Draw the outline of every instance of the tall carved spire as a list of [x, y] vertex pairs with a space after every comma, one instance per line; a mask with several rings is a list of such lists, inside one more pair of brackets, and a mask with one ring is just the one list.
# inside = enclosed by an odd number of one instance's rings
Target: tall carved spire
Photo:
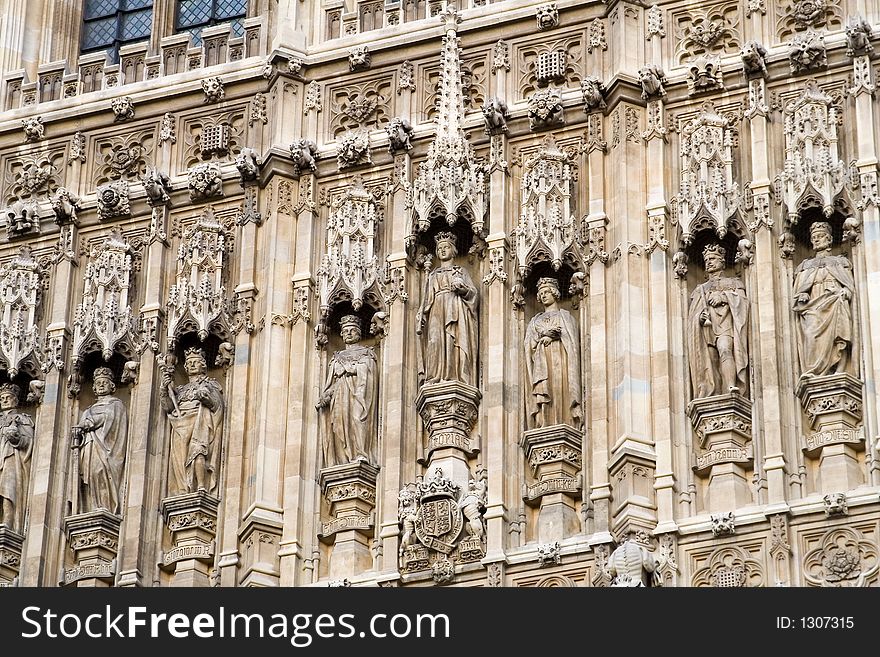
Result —
[[436, 135], [428, 150], [427, 159], [420, 166], [413, 188], [414, 233], [427, 231], [433, 217], [443, 217], [452, 227], [460, 216], [468, 221], [476, 234], [483, 234], [483, 221], [488, 203], [484, 168], [476, 163], [473, 149], [467, 139], [462, 126], [464, 107], [462, 90], [459, 41], [456, 31], [459, 19], [457, 11], [450, 5], [441, 15], [445, 27], [437, 105], [438, 109]]

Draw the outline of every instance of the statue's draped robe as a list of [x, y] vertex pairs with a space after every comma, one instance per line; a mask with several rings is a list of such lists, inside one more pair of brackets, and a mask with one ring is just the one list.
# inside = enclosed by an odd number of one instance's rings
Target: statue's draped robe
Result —
[[378, 461], [376, 452], [377, 432], [376, 426], [377, 360], [374, 350], [361, 345], [354, 345], [334, 354], [329, 364], [324, 390], [330, 397], [329, 407], [326, 411], [323, 435], [324, 467], [350, 463], [360, 459], [376, 465]]
[[[194, 380], [175, 388], [180, 414], [169, 414], [172, 429], [171, 442], [171, 464], [175, 493], [196, 492], [196, 482], [193, 463], [199, 455], [203, 455], [209, 478], [207, 492], [213, 492], [216, 487], [219, 462], [223, 413], [223, 396], [220, 384], [212, 378], [202, 375]], [[194, 396], [199, 388], [207, 391], [209, 403], [204, 405]]]
[[[694, 399], [729, 393], [724, 389], [716, 343], [718, 337], [726, 336], [732, 339], [737, 385], [741, 394], [748, 396], [748, 325], [749, 303], [743, 283], [740, 279], [732, 277], [721, 277], [710, 279], [696, 287], [691, 296], [688, 318], [687, 344]], [[723, 303], [713, 307], [708, 300], [712, 295], [720, 295]], [[707, 311], [710, 321], [709, 325], [703, 325], [700, 319], [702, 312]]]
[[[580, 427], [582, 419], [581, 382], [579, 359], [578, 334], [574, 319], [570, 313], [564, 310], [552, 310], [539, 313], [533, 317], [527, 328], [524, 342], [527, 368], [530, 386], [527, 394], [528, 428], [534, 428], [562, 424]], [[544, 346], [540, 337], [552, 329], [560, 329], [559, 338]]]
[[0, 429], [12, 426], [16, 428], [15, 446], [0, 433], [0, 497], [8, 500], [12, 503], [14, 516], [12, 519], [4, 518], [3, 522], [16, 532], [22, 532], [28, 490], [30, 462], [34, 438], [34, 421], [26, 414], [13, 409], [0, 412]]
[[[468, 273], [461, 266], [451, 265], [436, 269], [429, 275], [422, 310], [427, 315], [422, 335], [424, 343], [423, 373], [425, 383], [436, 383], [442, 381], [459, 381], [478, 388], [477, 371], [478, 329], [477, 316], [478, 292]], [[462, 295], [454, 291], [455, 280], [463, 281], [466, 290]]]
[[94, 428], [83, 432], [83, 441], [80, 450], [81, 511], [86, 512], [102, 508], [116, 514], [120, 512], [120, 490], [122, 485], [128, 426], [127, 411], [122, 401], [116, 397], [108, 396], [99, 399], [83, 412], [80, 423], [90, 422]]
[[[796, 268], [793, 292], [796, 300], [798, 294], [808, 294], [810, 299], [804, 305], [795, 301], [794, 305], [796, 320], [798, 353], [802, 374], [819, 376], [838, 372], [838, 363], [846, 351], [853, 353], [853, 319], [851, 302], [844, 298], [843, 291], [848, 290], [852, 300], [855, 286], [850, 263], [844, 256], [819, 256], [805, 260]], [[848, 358], [845, 369], [854, 375], [854, 359]]]

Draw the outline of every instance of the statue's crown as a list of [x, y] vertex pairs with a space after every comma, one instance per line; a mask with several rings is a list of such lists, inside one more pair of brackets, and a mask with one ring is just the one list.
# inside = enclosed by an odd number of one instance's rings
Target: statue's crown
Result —
[[457, 238], [456, 234], [450, 231], [439, 231], [434, 238], [436, 246], [445, 241], [450, 242], [455, 246], [457, 246]]
[[20, 387], [13, 383], [7, 382], [0, 385], [0, 393], [8, 393], [14, 395], [17, 399], [20, 395]]
[[99, 378], [107, 378], [113, 381], [113, 373], [111, 369], [107, 367], [99, 367], [94, 370], [92, 378], [95, 380]]
[[704, 260], [710, 255], [715, 255], [720, 257], [724, 259], [726, 255], [726, 249], [720, 244], [716, 243], [712, 243], [705, 246], [703, 250], [703, 256]]
[[184, 353], [184, 358], [187, 359], [193, 357], [198, 357], [202, 359], [202, 360], [206, 360], [206, 356], [204, 351], [201, 347], [195, 346], [186, 349]]
[[355, 315], [346, 315], [341, 317], [340, 322], [340, 329], [344, 328], [348, 326], [353, 326], [361, 330], [361, 321], [359, 316]]

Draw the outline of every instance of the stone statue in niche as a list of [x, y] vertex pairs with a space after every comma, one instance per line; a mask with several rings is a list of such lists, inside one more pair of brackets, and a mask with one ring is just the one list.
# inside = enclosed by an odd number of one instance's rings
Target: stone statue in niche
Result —
[[437, 383], [443, 381], [458, 381], [478, 388], [477, 365], [478, 341], [478, 291], [469, 274], [460, 266], [452, 264], [457, 252], [457, 237], [453, 232], [443, 231], [435, 235], [436, 253], [440, 265], [429, 274], [418, 317], [417, 334], [421, 336], [423, 347], [420, 373], [425, 383]]
[[189, 380], [183, 385], [173, 386], [171, 368], [164, 368], [160, 393], [160, 402], [171, 423], [170, 477], [169, 490], [171, 495], [195, 492], [202, 490], [212, 494], [217, 486], [224, 405], [223, 391], [219, 382], [207, 375], [207, 362], [205, 353], [200, 347], [192, 347], [185, 351], [184, 367]]
[[798, 353], [802, 376], [818, 376], [846, 372], [854, 374], [854, 362], [852, 358], [853, 330], [852, 300], [855, 286], [851, 263], [844, 255], [831, 255], [833, 239], [832, 228], [828, 222], [818, 221], [810, 225], [810, 239], [816, 257], [805, 259], [796, 269], [793, 294], [794, 301], [793, 308], [796, 319]]
[[97, 398], [95, 402], [83, 412], [79, 423], [72, 428], [79, 455], [79, 470], [80, 512], [87, 512], [103, 509], [119, 515], [121, 506], [120, 494], [122, 485], [127, 442], [128, 418], [126, 407], [121, 400], [113, 395], [116, 389], [111, 369], [99, 366], [93, 374], [93, 390]]
[[330, 360], [325, 384], [317, 405], [324, 415], [323, 438], [324, 467], [346, 464], [361, 460], [374, 465], [378, 463], [376, 446], [377, 438], [376, 414], [377, 394], [377, 358], [373, 349], [359, 344], [362, 334], [360, 317], [346, 314], [340, 321], [340, 334], [346, 345], [345, 349], [336, 352]]
[[538, 279], [537, 299], [545, 309], [533, 317], [526, 330], [524, 345], [529, 382], [527, 394], [527, 425], [529, 429], [565, 424], [580, 428], [582, 421], [582, 409], [578, 330], [573, 317], [568, 311], [559, 308], [558, 301], [561, 295], [558, 282], [554, 277]]
[[726, 250], [719, 244], [714, 243], [706, 246], [703, 251], [707, 280], [696, 287], [691, 296], [688, 316], [687, 340], [694, 399], [736, 392], [748, 396], [748, 322], [749, 304], [744, 285], [739, 278], [723, 276]]
[[652, 577], [656, 574], [658, 565], [657, 561], [648, 549], [638, 543], [628, 536], [612, 553], [609, 558], [607, 568], [612, 579], [610, 587], [645, 587], [650, 585]]
[[20, 387], [11, 383], [0, 384], [0, 524], [5, 525], [13, 531], [21, 533], [23, 527], [24, 515], [28, 489], [30, 462], [34, 439], [34, 423], [30, 416], [17, 410], [20, 397]]

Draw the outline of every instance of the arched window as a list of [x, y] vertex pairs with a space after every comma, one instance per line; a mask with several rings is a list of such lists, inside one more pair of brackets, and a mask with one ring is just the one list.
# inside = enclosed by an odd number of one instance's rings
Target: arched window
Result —
[[198, 46], [201, 42], [201, 33], [204, 28], [213, 25], [230, 22], [234, 36], [242, 36], [244, 32], [242, 19], [246, 17], [247, 9], [247, 0], [179, 0], [177, 4], [176, 23], [176, 31], [181, 32], [189, 32], [192, 36], [193, 43]]
[[153, 0], [86, 0], [84, 4], [81, 49], [83, 53], [109, 50], [112, 61], [118, 61], [118, 53], [120, 45], [149, 39], [152, 26], [153, 10]]

